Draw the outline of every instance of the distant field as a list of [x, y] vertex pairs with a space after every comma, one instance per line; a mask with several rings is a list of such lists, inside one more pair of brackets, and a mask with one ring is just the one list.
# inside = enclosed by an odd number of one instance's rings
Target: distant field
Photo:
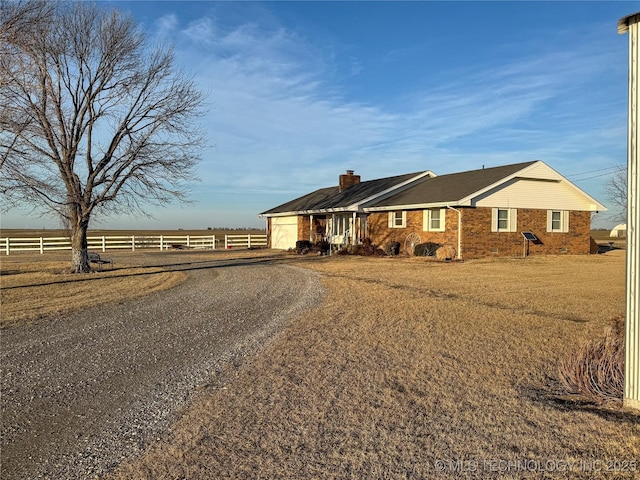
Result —
[[[123, 236], [127, 235], [146, 236], [155, 236], [164, 235], [168, 236], [175, 235], [191, 235], [195, 236], [208, 235], [256, 234], [265, 233], [265, 229], [225, 229], [209, 230], [205, 229], [199, 230], [126, 230], [100, 229], [91, 229], [87, 232], [89, 236]], [[0, 237], [63, 237], [68, 235], [67, 231], [63, 229], [0, 229]]]
[[601, 243], [611, 241], [620, 242], [626, 244], [626, 237], [610, 237], [610, 230], [592, 230], [591, 233], [592, 239], [593, 237], [596, 242]]

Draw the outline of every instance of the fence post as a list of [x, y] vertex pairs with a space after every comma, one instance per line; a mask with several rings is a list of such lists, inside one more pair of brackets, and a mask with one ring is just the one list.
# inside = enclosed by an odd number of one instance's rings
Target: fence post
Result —
[[43, 237], [40, 237], [40, 254], [43, 254], [44, 252], [44, 250]]
[[160, 235], [159, 239], [159, 243], [160, 243], [159, 247], [162, 252], [163, 248], [163, 235]]
[[190, 235], [187, 235], [186, 238], [186, 244], [188, 250], [190, 247]]
[[104, 253], [106, 250], [106, 240], [105, 236], [102, 236], [101, 241], [102, 239], [102, 252]]
[[135, 235], [132, 235], [131, 238], [132, 247], [132, 251], [135, 251]]
[[228, 235], [225, 235], [225, 250], [229, 249], [228, 248]]
[[215, 235], [212, 235], [212, 250], [215, 250], [215, 241], [216, 243]]
[[247, 247], [249, 249], [251, 249], [251, 234], [248, 234]]
[[9, 255], [10, 253], [10, 238], [8, 237], [6, 237], [6, 255]]

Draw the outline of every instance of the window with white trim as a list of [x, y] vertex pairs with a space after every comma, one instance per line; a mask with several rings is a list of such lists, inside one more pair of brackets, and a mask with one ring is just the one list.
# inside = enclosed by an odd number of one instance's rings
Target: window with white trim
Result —
[[492, 208], [491, 229], [492, 232], [517, 232], [517, 209], [511, 208]]
[[568, 232], [569, 224], [569, 211], [563, 210], [547, 210], [547, 232], [559, 232], [564, 233]]
[[509, 231], [509, 209], [498, 209], [497, 214], [497, 231]]
[[406, 211], [390, 211], [389, 214], [389, 228], [406, 228]]
[[423, 231], [445, 231], [445, 215], [446, 209], [442, 208], [436, 208], [434, 209], [428, 209], [424, 210], [423, 215]]

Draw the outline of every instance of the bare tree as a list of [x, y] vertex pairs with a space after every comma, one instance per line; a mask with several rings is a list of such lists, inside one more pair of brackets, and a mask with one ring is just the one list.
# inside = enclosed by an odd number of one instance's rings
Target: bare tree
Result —
[[622, 220], [626, 221], [627, 215], [627, 165], [619, 166], [619, 167], [608, 179], [605, 189], [605, 193], [607, 197], [618, 210], [620, 213], [614, 217], [618, 220]]
[[116, 10], [108, 12], [90, 4], [79, 2], [52, 4], [47, 1], [28, 1], [20, 3], [6, 2], [0, 3], [0, 106], [0, 190], [7, 206], [30, 204], [38, 211], [55, 213], [68, 221], [71, 231], [73, 272], [88, 272], [87, 231], [92, 214], [143, 213], [145, 204], [161, 205], [174, 199], [185, 200], [185, 184], [192, 179], [204, 138], [192, 122], [201, 112], [204, 100], [193, 81], [175, 68], [173, 50], [148, 45], [144, 34], [131, 19]]

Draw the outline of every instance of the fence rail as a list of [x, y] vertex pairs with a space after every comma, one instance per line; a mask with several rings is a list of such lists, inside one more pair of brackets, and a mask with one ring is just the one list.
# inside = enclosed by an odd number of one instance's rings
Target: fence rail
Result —
[[[141, 236], [134, 235], [118, 236], [87, 236], [88, 248], [91, 250], [100, 250], [104, 252], [111, 249], [127, 249], [132, 251], [147, 249], [169, 250], [176, 249], [202, 249], [263, 248], [267, 246], [267, 236], [263, 234], [236, 234], [223, 236], [209, 235], [204, 236], [182, 235], [165, 235], [151, 236], [147, 235]], [[15, 238], [5, 237], [0, 239], [0, 249], [6, 254], [22, 252], [38, 252], [43, 255], [46, 251], [71, 250], [71, 240], [67, 237], [29, 237]]]

